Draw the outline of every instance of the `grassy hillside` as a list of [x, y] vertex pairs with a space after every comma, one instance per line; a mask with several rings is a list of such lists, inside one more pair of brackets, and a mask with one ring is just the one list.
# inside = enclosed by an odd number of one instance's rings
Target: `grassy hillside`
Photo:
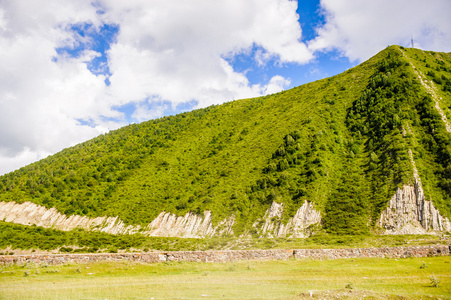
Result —
[[148, 224], [163, 210], [182, 215], [189, 211], [202, 214], [204, 210], [212, 210], [214, 223], [232, 214], [236, 215], [235, 234], [243, 233], [275, 201], [285, 203], [286, 210], [282, 221], [287, 221], [307, 198], [322, 212], [324, 230], [334, 233], [363, 233], [371, 231], [377, 217], [397, 188], [414, 180], [408, 152], [411, 148], [427, 196], [445, 216], [451, 216], [451, 146], [450, 137], [432, 99], [413, 72], [412, 64], [436, 84], [442, 110], [451, 120], [451, 54], [426, 52], [392, 46], [362, 64], [339, 75], [265, 97], [246, 99], [128, 126], [93, 139], [11, 173], [0, 177], [0, 201], [32, 202], [70, 214], [93, 216], [118, 216], [128, 224]]

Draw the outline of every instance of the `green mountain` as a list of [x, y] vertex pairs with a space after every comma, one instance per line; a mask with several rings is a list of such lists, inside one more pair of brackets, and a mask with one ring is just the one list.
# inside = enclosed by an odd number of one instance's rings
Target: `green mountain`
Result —
[[[110, 222], [123, 222], [122, 229], [131, 224], [142, 231], [158, 216], [163, 223], [168, 217], [185, 216], [185, 221], [195, 216], [196, 227], [208, 217], [216, 233], [259, 236], [265, 233], [276, 236], [286, 228], [294, 228], [303, 208], [304, 218], [310, 217], [313, 212], [321, 216], [308, 226], [309, 232], [321, 230], [331, 233], [350, 234], [388, 231], [411, 222], [407, 218], [402, 222], [395, 206], [412, 196], [417, 203], [411, 215], [425, 230], [450, 230], [451, 206], [451, 129], [448, 121], [451, 117], [451, 54], [424, 51], [391, 46], [365, 62], [341, 74], [268, 96], [236, 101], [128, 126], [64, 150], [52, 156], [0, 177], [0, 220], [38, 226], [40, 220], [26, 221], [12, 218], [10, 209], [13, 201], [16, 205], [30, 202], [65, 215], [87, 216], [84, 220], [105, 216], [119, 217]], [[229, 225], [229, 230], [219, 231]]]

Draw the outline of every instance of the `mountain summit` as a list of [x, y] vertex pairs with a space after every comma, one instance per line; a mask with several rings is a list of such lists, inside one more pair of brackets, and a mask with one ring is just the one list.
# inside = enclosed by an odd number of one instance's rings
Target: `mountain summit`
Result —
[[52, 156], [0, 177], [0, 219], [10, 222], [69, 230], [78, 227], [117, 234], [140, 232], [147, 235], [164, 236], [202, 237], [222, 235], [245, 236], [304, 237], [321, 230], [336, 234], [358, 234], [370, 232], [390, 234], [423, 233], [451, 231], [451, 102], [451, 54], [430, 52], [392, 45], [364, 63], [341, 74], [275, 94], [257, 98], [240, 100], [125, 127], [64, 150]]

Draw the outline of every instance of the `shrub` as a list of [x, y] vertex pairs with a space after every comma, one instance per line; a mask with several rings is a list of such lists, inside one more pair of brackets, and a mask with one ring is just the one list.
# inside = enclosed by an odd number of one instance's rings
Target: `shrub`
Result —
[[433, 287], [438, 287], [440, 282], [440, 281], [435, 275], [431, 275], [430, 278], [430, 285]]
[[231, 272], [236, 271], [237, 267], [236, 263], [234, 261], [232, 265], [233, 266], [228, 267], [227, 270], [227, 271]]
[[73, 250], [73, 248], [69, 247], [62, 247], [58, 250], [61, 252], [72, 252]]
[[111, 253], [118, 253], [118, 248], [116, 247], [112, 247], [108, 249], [108, 252]]

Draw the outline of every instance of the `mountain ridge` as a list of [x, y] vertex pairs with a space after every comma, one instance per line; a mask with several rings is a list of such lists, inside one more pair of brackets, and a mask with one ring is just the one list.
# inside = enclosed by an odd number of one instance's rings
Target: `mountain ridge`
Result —
[[[449, 119], [451, 102], [451, 54], [430, 52], [391, 46], [367, 61], [341, 74], [276, 94], [257, 98], [240, 100], [125, 127], [70, 148], [41, 161], [0, 177], [0, 201], [20, 204], [28, 201], [68, 216], [77, 215], [93, 218], [106, 216], [117, 217], [127, 226], [147, 227], [163, 213], [178, 216], [211, 214], [211, 227], [215, 228], [233, 216], [233, 229], [224, 232], [235, 235], [273, 235], [274, 230], [263, 230], [264, 226], [279, 229], [293, 220], [300, 208], [307, 202], [321, 215], [320, 225], [285, 234], [300, 236], [319, 230], [340, 234], [353, 234], [384, 231], [380, 224], [381, 215], [399, 189], [420, 183], [426, 199], [434, 204], [446, 220], [451, 214], [450, 192], [451, 183]], [[268, 213], [275, 204], [282, 205], [283, 209], [274, 214]], [[425, 232], [432, 229], [426, 226]]]

